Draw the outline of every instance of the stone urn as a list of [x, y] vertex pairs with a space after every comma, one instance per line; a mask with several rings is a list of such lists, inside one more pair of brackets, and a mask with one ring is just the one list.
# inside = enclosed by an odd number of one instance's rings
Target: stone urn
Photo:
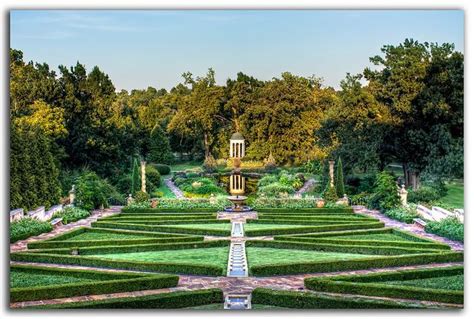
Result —
[[158, 200], [154, 199], [152, 199], [151, 202], [151, 208], [156, 208], [158, 205]]
[[240, 158], [234, 158], [233, 161], [233, 167], [237, 169], [239, 169], [241, 165], [241, 161]]
[[321, 198], [317, 200], [316, 203], [316, 207], [319, 208], [323, 208], [325, 204], [325, 200]]

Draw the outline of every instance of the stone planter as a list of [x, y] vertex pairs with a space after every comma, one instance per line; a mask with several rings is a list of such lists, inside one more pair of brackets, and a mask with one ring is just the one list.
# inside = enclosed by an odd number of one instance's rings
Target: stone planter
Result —
[[325, 204], [325, 203], [324, 199], [318, 199], [316, 202], [316, 207], [319, 208], [323, 208]]

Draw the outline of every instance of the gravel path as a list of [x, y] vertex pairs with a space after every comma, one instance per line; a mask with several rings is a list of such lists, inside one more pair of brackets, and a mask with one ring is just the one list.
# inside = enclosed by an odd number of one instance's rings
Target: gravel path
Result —
[[176, 197], [176, 198], [181, 199], [186, 199], [183, 193], [174, 183], [171, 179], [172, 178], [166, 178], [165, 181], [166, 186], [173, 192]]

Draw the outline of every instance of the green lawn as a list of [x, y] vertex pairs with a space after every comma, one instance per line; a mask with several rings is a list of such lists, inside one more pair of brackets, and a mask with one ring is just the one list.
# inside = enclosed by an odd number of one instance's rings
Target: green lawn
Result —
[[453, 182], [447, 184], [448, 191], [446, 196], [442, 197], [439, 201], [451, 207], [458, 208], [464, 208], [464, 186], [463, 182]]
[[144, 236], [138, 235], [113, 233], [93, 232], [84, 232], [73, 237], [65, 239], [63, 239], [68, 241], [89, 240], [109, 240], [114, 239], [112, 240], [129, 239], [138, 239], [155, 238], [153, 237]]
[[442, 289], [453, 290], [464, 290], [464, 275], [455, 275], [453, 276], [437, 277], [411, 280], [395, 281], [379, 282], [384, 284], [393, 285], [412, 286], [422, 288]]
[[171, 166], [171, 170], [172, 172], [188, 170], [200, 169], [202, 165], [202, 162], [192, 161], [188, 162], [180, 163], [172, 165]]
[[301, 262], [323, 261], [338, 260], [347, 260], [360, 258], [371, 257], [371, 255], [353, 254], [326, 252], [309, 251], [292, 249], [263, 248], [257, 247], [247, 247], [247, 258], [250, 266], [256, 266], [281, 263], [283, 264]]
[[39, 273], [35, 273], [27, 271], [23, 271], [12, 269], [10, 272], [10, 284], [11, 288], [21, 288], [53, 285], [74, 283], [85, 282], [93, 282], [98, 280], [96, 279], [79, 278], [69, 275], [64, 276], [62, 275], [58, 275]]
[[168, 225], [174, 227], [172, 228], [191, 229], [198, 229], [207, 230], [211, 229], [224, 230], [231, 230], [231, 224], [230, 222], [228, 223], [216, 223], [192, 224], [186, 224], [182, 225], [178, 224]]
[[300, 228], [306, 226], [313, 226], [311, 225], [304, 225], [284, 224], [269, 224], [251, 223], [248, 223], [244, 224], [244, 230], [252, 230], [271, 229], [291, 228]]
[[415, 240], [389, 233], [383, 233], [381, 234], [371, 234], [359, 235], [335, 236], [328, 237], [326, 238], [333, 239], [345, 239], [364, 240], [370, 240], [391, 241], [402, 241], [419, 242]]
[[155, 191], [164, 193], [163, 194], [163, 198], [176, 198], [175, 194], [166, 186], [163, 175], [161, 178], [160, 187], [155, 190]]
[[153, 251], [130, 253], [123, 253], [111, 254], [95, 255], [95, 257], [100, 257], [105, 259], [150, 262], [171, 262], [192, 264], [215, 265], [221, 266], [225, 268], [227, 267], [227, 263], [229, 248], [227, 247], [218, 247], [214, 248], [203, 248], [191, 249], [175, 250]]

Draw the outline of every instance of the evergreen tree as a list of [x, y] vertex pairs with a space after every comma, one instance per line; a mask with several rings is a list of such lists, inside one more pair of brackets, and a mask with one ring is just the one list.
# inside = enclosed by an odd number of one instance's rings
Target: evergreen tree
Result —
[[335, 184], [336, 192], [338, 197], [341, 198], [343, 197], [345, 193], [344, 184], [344, 179], [343, 175], [342, 162], [340, 157], [339, 156], [337, 164], [337, 168], [335, 180]]
[[148, 155], [148, 160], [155, 163], [170, 164], [172, 163], [173, 157], [170, 145], [169, 140], [161, 126], [157, 123], [151, 132], [150, 137], [150, 149]]
[[135, 156], [132, 161], [132, 169], [131, 188], [131, 194], [134, 194], [141, 189], [140, 166], [139, 168], [138, 160]]

